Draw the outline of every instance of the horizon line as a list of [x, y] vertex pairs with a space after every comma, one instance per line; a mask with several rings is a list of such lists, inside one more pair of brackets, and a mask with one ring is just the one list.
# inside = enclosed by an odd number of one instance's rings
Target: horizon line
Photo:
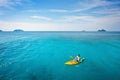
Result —
[[[22, 30], [22, 31], [18, 31], [18, 32], [100, 32], [97, 30], [96, 31], [94, 30], [92, 31], [92, 30], [88, 30], [88, 31], [84, 30], [77, 31], [77, 30], [76, 31], [69, 31], [69, 30], [66, 31], [66, 30], [65, 31], [64, 30], [63, 31], [61, 30], [58, 31], [58, 30], [55, 31], [56, 30], [52, 31], [51, 29], [50, 31], [40, 31], [38, 30], [38, 31], [29, 31], [29, 30]], [[110, 30], [108, 31], [108, 30], [103, 32], [120, 32], [120, 31], [116, 31], [116, 30], [114, 30], [112, 31]], [[5, 30], [5, 31], [2, 30], [1, 32], [15, 32], [14, 30], [13, 31], [7, 31]], [[17, 32], [17, 31], [16, 32]]]

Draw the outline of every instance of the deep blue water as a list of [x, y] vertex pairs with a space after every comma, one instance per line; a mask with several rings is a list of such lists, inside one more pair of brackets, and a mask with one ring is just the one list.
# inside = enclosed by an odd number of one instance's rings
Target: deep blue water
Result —
[[[19, 33], [11, 32], [1, 32], [0, 35], [0, 80], [120, 80], [120, 32], [107, 32], [103, 33], [93, 32], [23, 32]], [[85, 61], [78, 65], [72, 66], [68, 66], [64, 64], [67, 61], [71, 60], [70, 56], [74, 56], [74, 57], [78, 54], [87, 59]]]

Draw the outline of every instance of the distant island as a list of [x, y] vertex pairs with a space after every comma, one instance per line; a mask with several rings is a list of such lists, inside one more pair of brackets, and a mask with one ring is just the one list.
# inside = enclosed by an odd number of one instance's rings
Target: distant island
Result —
[[106, 32], [106, 30], [105, 29], [102, 29], [98, 30], [98, 32]]
[[0, 32], [3, 32], [1, 29]]
[[17, 29], [12, 32], [24, 32], [24, 30], [18, 29]]

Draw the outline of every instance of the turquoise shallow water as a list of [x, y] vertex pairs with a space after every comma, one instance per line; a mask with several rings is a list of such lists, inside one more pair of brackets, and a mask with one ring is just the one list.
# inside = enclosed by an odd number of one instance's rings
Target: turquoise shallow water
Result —
[[[26, 32], [20, 33], [6, 32], [2, 32], [4, 33], [0, 33], [0, 80], [120, 80], [120, 33], [118, 32], [101, 33], [93, 32]], [[84, 62], [78, 65], [72, 66], [68, 66], [64, 64], [66, 61], [71, 60], [70, 56], [75, 56], [78, 54], [87, 59]]]

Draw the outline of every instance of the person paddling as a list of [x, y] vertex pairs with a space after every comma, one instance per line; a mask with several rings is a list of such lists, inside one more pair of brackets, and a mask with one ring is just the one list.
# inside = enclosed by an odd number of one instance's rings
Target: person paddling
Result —
[[81, 57], [80, 58], [80, 54], [79, 54], [75, 57], [74, 61], [75, 59], [78, 63], [79, 62]]

